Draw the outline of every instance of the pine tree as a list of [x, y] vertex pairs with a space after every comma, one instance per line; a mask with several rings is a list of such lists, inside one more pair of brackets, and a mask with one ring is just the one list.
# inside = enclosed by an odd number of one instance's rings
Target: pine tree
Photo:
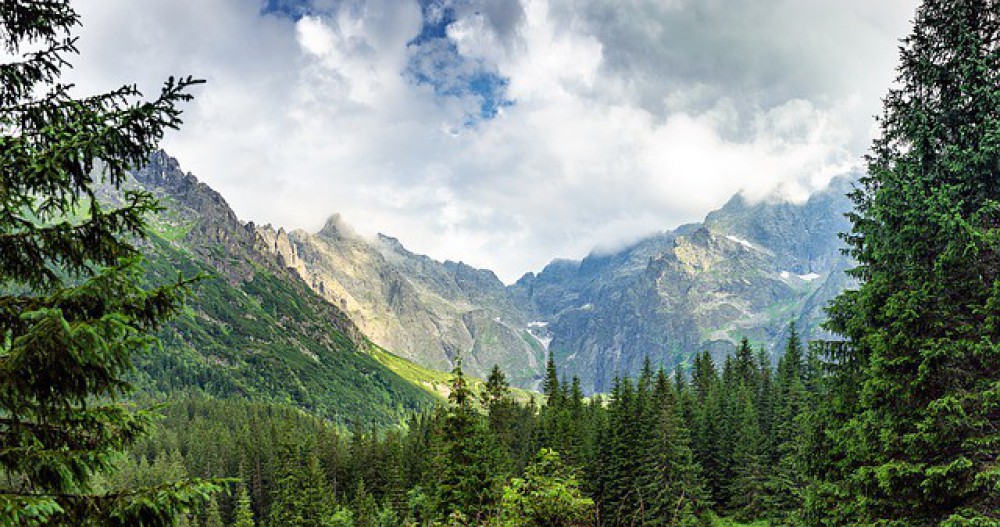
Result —
[[654, 449], [655, 455], [655, 469], [657, 473], [657, 482], [651, 495], [654, 510], [648, 525], [673, 525], [679, 522], [681, 514], [679, 508], [690, 505], [689, 512], [694, 516], [694, 507], [700, 506], [705, 496], [705, 491], [700, 478], [700, 469], [695, 461], [692, 449], [690, 432], [684, 418], [684, 412], [679, 399], [681, 395], [671, 386], [664, 371], [660, 370], [653, 393], [653, 399], [657, 414]]
[[484, 520], [499, 498], [507, 467], [507, 460], [499, 443], [473, 405], [472, 394], [462, 368], [459, 357], [452, 372], [452, 383], [449, 398], [450, 405], [445, 414], [439, 432], [440, 447], [435, 456], [434, 467], [436, 506], [439, 518], [449, 518], [457, 512], [474, 521]]
[[807, 417], [807, 396], [804, 378], [805, 367], [802, 356], [801, 343], [794, 322], [789, 327], [789, 336], [784, 353], [779, 361], [776, 377], [776, 391], [774, 399], [775, 416], [770, 439], [770, 462], [774, 469], [770, 486], [774, 511], [779, 516], [800, 508], [801, 491], [804, 486], [804, 471], [801, 462], [801, 457], [806, 434], [804, 421]]
[[143, 165], [165, 131], [180, 125], [178, 104], [190, 98], [191, 79], [167, 80], [158, 98], [144, 103], [136, 87], [127, 86], [110, 93], [75, 100], [58, 80], [68, 56], [78, 53], [70, 31], [81, 22], [68, 0], [38, 2], [3, 2], [0, 17], [3, 52], [14, 60], [0, 65], [0, 263], [0, 452], [0, 524], [124, 524], [166, 525], [219, 487], [202, 481], [99, 494], [90, 487], [96, 473], [109, 469], [115, 454], [132, 445], [147, 427], [151, 416], [115, 402], [131, 388], [125, 379], [132, 367], [132, 354], [154, 344], [153, 332], [180, 306], [184, 282], [151, 289], [141, 288], [138, 252], [133, 244], [147, 233], [144, 217], [159, 206], [151, 193], [122, 191], [120, 206], [108, 207], [95, 197], [100, 184], [121, 190], [125, 170]]
[[364, 479], [359, 479], [357, 488], [355, 489], [352, 509], [354, 524], [357, 527], [377, 527], [378, 513], [378, 508], [375, 500], [371, 493], [366, 489]]
[[759, 374], [753, 350], [749, 343], [748, 339], [744, 337], [741, 342], [733, 359], [732, 368], [732, 372], [736, 377], [734, 382], [743, 384], [751, 388], [755, 392], [758, 385]]
[[760, 429], [759, 420], [750, 388], [744, 384], [737, 388], [735, 400], [734, 434], [732, 461], [733, 478], [729, 481], [729, 507], [737, 512], [738, 517], [745, 520], [758, 519], [770, 507], [767, 498], [767, 484], [769, 477], [766, 455], [763, 448], [764, 436]]
[[724, 401], [719, 375], [708, 352], [696, 356], [692, 377], [692, 397], [694, 401], [691, 410], [692, 418], [691, 423], [692, 449], [697, 463], [701, 468], [709, 495], [715, 502], [725, 502], [725, 462], [722, 456], [722, 448]]
[[718, 382], [718, 373], [713, 360], [707, 350], [700, 354], [696, 355], [691, 377], [691, 383], [699, 402], [703, 402], [707, 397], [709, 390]]
[[255, 523], [252, 508], [251, 499], [245, 486], [241, 484], [237, 494], [235, 507], [233, 515], [232, 527], [255, 527]]
[[[629, 378], [616, 378], [608, 406], [608, 429], [605, 439], [605, 450], [601, 456], [603, 464], [602, 475], [601, 516], [613, 525], [623, 525], [640, 524], [649, 510], [648, 493], [654, 467], [649, 461], [647, 449], [643, 445], [653, 438], [642, 436], [655, 425], [655, 421], [640, 417], [642, 405], [640, 398], [642, 394], [633, 384]], [[641, 379], [639, 385], [649, 385]]]
[[665, 466], [669, 463], [662, 427], [663, 407], [668, 395], [662, 390], [670, 390], [665, 374], [661, 371], [655, 377], [650, 359], [646, 356], [638, 379], [632, 420], [635, 425], [632, 434], [628, 441], [637, 462], [635, 470], [631, 476], [634, 482], [632, 500], [637, 507], [633, 519], [638, 523], [652, 526], [661, 524], [668, 506], [670, 490], [664, 477]]
[[550, 349], [546, 364], [546, 373], [543, 382], [542, 392], [545, 397], [545, 401], [547, 405], [554, 406], [558, 404], [559, 400], [559, 396], [561, 393], [557, 370], [553, 353]]
[[506, 376], [498, 365], [494, 365], [489, 374], [484, 388], [485, 406], [488, 411], [508, 398], [510, 394], [510, 387]]
[[224, 527], [221, 513], [218, 502], [214, 497], [211, 497], [208, 502], [205, 513], [204, 527]]
[[300, 527], [326, 527], [333, 513], [333, 502], [332, 495], [317, 457], [309, 444], [293, 442], [289, 437], [280, 445], [278, 454], [280, 466], [272, 492], [273, 496], [268, 524], [272, 526], [293, 525]]
[[[718, 383], [713, 406], [710, 410], [711, 419], [716, 423], [717, 437], [714, 441], [714, 456], [717, 464], [713, 488], [718, 492], [713, 496], [719, 505], [728, 505], [731, 500], [732, 481], [735, 477], [735, 452], [741, 434], [740, 423], [741, 411], [745, 408], [741, 407], [740, 392], [749, 388], [747, 378], [753, 376], [751, 355], [748, 344], [740, 348], [748, 352], [745, 355], [746, 359], [738, 361], [733, 355], [727, 356], [722, 369], [720, 382]], [[751, 366], [744, 368], [736, 367], [740, 363]]]
[[384, 506], [400, 515], [406, 512], [406, 491], [408, 487], [405, 477], [405, 473], [402, 444], [404, 440], [393, 431], [386, 435], [382, 448], [384, 461], [382, 465], [382, 470], [385, 475], [386, 486], [383, 490], [382, 499]]
[[755, 406], [758, 417], [760, 429], [764, 439], [763, 450], [770, 451], [774, 448], [771, 442], [774, 423], [775, 402], [773, 374], [769, 355], [760, 347], [756, 357], [757, 369], [758, 373], [755, 397]]
[[859, 289], [839, 295], [830, 311], [830, 328], [847, 339], [831, 362], [841, 368], [844, 403], [837, 410], [846, 418], [831, 431], [836, 450], [844, 454], [826, 480], [854, 499], [856, 506], [845, 521], [886, 525], [1000, 525], [1000, 471], [997, 467], [1000, 432], [1000, 207], [1000, 3], [996, 0], [925, 0], [918, 10], [913, 31], [903, 42], [898, 80], [885, 99], [880, 134], [868, 159], [868, 172], [852, 196], [855, 206], [847, 242], [858, 265], [852, 272], [862, 283]]

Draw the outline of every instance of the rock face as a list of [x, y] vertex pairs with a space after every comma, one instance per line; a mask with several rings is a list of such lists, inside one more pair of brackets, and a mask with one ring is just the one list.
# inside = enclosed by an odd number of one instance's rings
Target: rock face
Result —
[[652, 235], [612, 254], [594, 254], [580, 261], [559, 260], [505, 288], [492, 272], [453, 262], [439, 262], [407, 250], [394, 238], [382, 235], [372, 241], [359, 236], [336, 215], [317, 233], [257, 227], [258, 244], [300, 275], [313, 289], [342, 310], [370, 339], [395, 353], [432, 368], [449, 369], [460, 352], [469, 371], [481, 376], [498, 363], [519, 387], [538, 387], [546, 352], [551, 349], [563, 373], [579, 376], [586, 391], [607, 391], [615, 375], [637, 373], [646, 356], [668, 368], [685, 364], [694, 353], [707, 349], [720, 357], [732, 351], [743, 336], [774, 353], [781, 348], [789, 322], [795, 321], [805, 336], [818, 336], [826, 302], [850, 284], [843, 271], [850, 266], [837, 233], [846, 232], [850, 178], [841, 178], [803, 204], [775, 203], [751, 204], [738, 195], [703, 222]]
[[506, 288], [491, 271], [475, 269], [463, 263], [440, 262], [407, 251], [397, 240], [384, 236], [369, 241], [359, 236], [334, 215], [318, 233], [312, 234], [299, 230], [288, 233], [265, 226], [257, 229], [262, 246], [273, 252], [318, 293], [345, 312], [372, 341], [397, 354], [426, 366], [442, 370], [450, 369], [457, 354], [461, 353], [467, 370], [474, 375], [485, 376], [494, 364], [501, 365], [517, 386], [532, 386], [541, 373], [544, 357], [543, 345], [528, 333], [522, 311], [511, 299]]
[[743, 336], [773, 352], [779, 350], [790, 322], [795, 321], [806, 337], [817, 335], [826, 302], [851, 283], [843, 272], [851, 263], [842, 254], [838, 234], [850, 228], [843, 214], [851, 208], [845, 194], [851, 185], [845, 177], [801, 205], [782, 203], [749, 204], [739, 195], [700, 224], [683, 226], [642, 240], [612, 255], [592, 255], [579, 262], [555, 261], [537, 275], [529, 273], [510, 288], [512, 294], [526, 304], [535, 317], [545, 322], [552, 351], [566, 373], [579, 375], [585, 387], [597, 392], [609, 390], [614, 375], [636, 373], [646, 356], [668, 368], [685, 363], [693, 353], [706, 349], [720, 357], [732, 351]]

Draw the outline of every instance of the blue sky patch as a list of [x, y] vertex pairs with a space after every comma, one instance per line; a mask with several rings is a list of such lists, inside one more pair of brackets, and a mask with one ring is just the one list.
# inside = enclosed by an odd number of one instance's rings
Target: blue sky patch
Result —
[[[402, 74], [415, 84], [430, 86], [438, 97], [451, 97], [458, 98], [473, 97], [479, 100], [478, 112], [466, 116], [464, 125], [473, 126], [478, 122], [496, 117], [502, 108], [513, 106], [514, 101], [507, 97], [508, 79], [500, 75], [495, 68], [479, 60], [463, 56], [455, 43], [447, 35], [448, 26], [456, 22], [455, 4], [466, 0], [419, 0], [423, 21], [420, 32], [406, 44], [414, 52]], [[314, 0], [266, 0], [260, 14], [284, 16], [297, 21], [305, 16], [323, 15], [325, 10], [319, 9]]]
[[286, 16], [294, 20], [298, 20], [304, 16], [316, 14], [311, 1], [307, 0], [266, 0], [261, 10], [261, 14], [273, 14]]
[[419, 34], [406, 44], [415, 51], [405, 71], [406, 76], [418, 85], [427, 85], [433, 88], [435, 94], [441, 97], [475, 97], [479, 99], [478, 115], [468, 115], [464, 125], [471, 126], [482, 120], [488, 120], [496, 117], [501, 109], [513, 105], [514, 101], [507, 97], [508, 80], [481, 60], [468, 58], [462, 55], [455, 44], [447, 35], [447, 28], [457, 20], [452, 2], [445, 0], [419, 0], [424, 21]]

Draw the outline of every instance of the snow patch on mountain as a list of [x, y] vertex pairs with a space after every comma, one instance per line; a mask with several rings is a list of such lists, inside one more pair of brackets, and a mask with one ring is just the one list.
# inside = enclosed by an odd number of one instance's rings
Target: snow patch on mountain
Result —
[[735, 236], [729, 235], [724, 236], [729, 240], [739, 244], [747, 248], [752, 250], [757, 249], [753, 244], [746, 240]]

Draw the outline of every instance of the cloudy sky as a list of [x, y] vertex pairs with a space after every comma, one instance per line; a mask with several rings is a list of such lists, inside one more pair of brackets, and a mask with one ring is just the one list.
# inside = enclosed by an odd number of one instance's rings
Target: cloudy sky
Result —
[[893, 77], [898, 41], [908, 30], [917, 0], [79, 0], [81, 52], [69, 77], [84, 94], [135, 81], [151, 95], [166, 76], [191, 74], [208, 80], [186, 108], [186, 125], [162, 144], [186, 168], [224, 194], [241, 219], [315, 231], [335, 212], [363, 234], [388, 233], [419, 253], [493, 269], [507, 282], [558, 257], [580, 258], [594, 249], [609, 250], [649, 233], [697, 220], [739, 191], [754, 199], [802, 199], [835, 175], [855, 170], [870, 141], [881, 98]]

